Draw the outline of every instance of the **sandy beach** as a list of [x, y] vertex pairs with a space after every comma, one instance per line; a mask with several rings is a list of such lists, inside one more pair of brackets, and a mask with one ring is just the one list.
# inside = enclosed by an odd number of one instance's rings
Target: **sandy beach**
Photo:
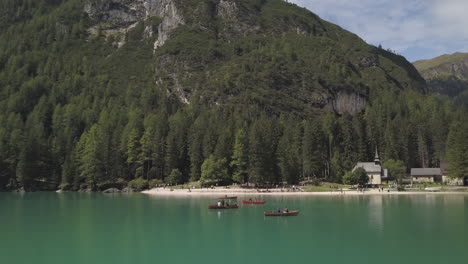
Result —
[[390, 195], [424, 195], [431, 194], [435, 195], [446, 194], [453, 194], [468, 195], [468, 192], [464, 191], [457, 192], [449, 191], [451, 192], [437, 191], [438, 192], [430, 191], [408, 191], [398, 192], [394, 190], [381, 192], [376, 189], [368, 189], [363, 192], [358, 192], [355, 190], [343, 190], [343, 193], [339, 190], [328, 192], [314, 192], [292, 191], [287, 191], [284, 189], [273, 189], [257, 191], [256, 189], [245, 189], [237, 188], [239, 189], [232, 188], [228, 189], [224, 188], [216, 188], [212, 189], [208, 188], [200, 189], [174, 189], [172, 190], [168, 188], [153, 188], [153, 189], [141, 192], [149, 195], [174, 196], [222, 196], [229, 195], [244, 196], [246, 197], [255, 195], [276, 196], [354, 196], [377, 195], [387, 196]]

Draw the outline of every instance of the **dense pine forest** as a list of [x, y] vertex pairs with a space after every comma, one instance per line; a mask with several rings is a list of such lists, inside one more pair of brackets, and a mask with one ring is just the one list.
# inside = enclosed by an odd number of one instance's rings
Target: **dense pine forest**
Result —
[[[0, 149], [0, 190], [13, 190], [23, 187], [28, 191], [41, 190], [99, 190], [112, 185], [152, 186], [162, 183], [178, 184], [199, 180], [205, 184], [218, 183], [295, 184], [307, 177], [337, 182], [359, 161], [371, 161], [377, 147], [382, 160], [401, 160], [407, 167], [437, 167], [443, 161], [450, 162], [449, 174], [454, 177], [468, 176], [468, 110], [454, 104], [451, 99], [429, 94], [422, 79], [411, 64], [402, 57], [377, 47], [369, 46], [352, 34], [321, 20], [305, 9], [280, 1], [236, 1], [243, 5], [239, 12], [260, 11], [262, 21], [248, 22], [268, 25], [259, 28], [263, 35], [256, 32], [239, 37], [225, 28], [232, 24], [220, 19], [204, 19], [191, 22], [190, 9], [203, 10], [220, 1], [189, 0], [189, 8], [181, 10], [186, 20], [159, 49], [153, 48], [158, 34], [147, 34], [148, 28], [156, 31], [163, 19], [156, 17], [144, 19], [123, 33], [123, 44], [116, 45], [117, 36], [89, 29], [104, 23], [91, 18], [83, 7], [91, 1], [75, 0], [0, 0]], [[340, 94], [340, 91], [357, 94], [366, 102], [358, 111], [341, 111], [339, 107], [329, 107], [327, 96]], [[278, 21], [310, 25], [308, 35], [302, 35], [281, 26]], [[218, 39], [211, 35], [214, 31], [223, 32]], [[362, 59], [367, 54], [376, 60]]]

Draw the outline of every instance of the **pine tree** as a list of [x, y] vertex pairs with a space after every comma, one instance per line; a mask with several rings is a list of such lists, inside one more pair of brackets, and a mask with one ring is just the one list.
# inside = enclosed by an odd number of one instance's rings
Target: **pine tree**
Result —
[[448, 172], [450, 177], [455, 178], [462, 178], [468, 176], [468, 123], [466, 119], [462, 121], [455, 121], [450, 128], [447, 143], [447, 156], [449, 164]]
[[187, 137], [188, 129], [190, 124], [190, 120], [186, 112], [182, 111], [178, 111], [175, 115], [173, 115], [169, 121], [169, 131], [166, 140], [166, 154], [165, 159], [166, 167], [165, 171], [170, 172], [174, 169], [179, 169], [184, 177], [187, 177], [189, 174], [189, 162], [187, 141]]
[[233, 169], [233, 181], [241, 183], [245, 183], [249, 181], [248, 176], [248, 138], [245, 129], [242, 128], [237, 130], [235, 137], [235, 140], [233, 153], [232, 160], [230, 164]]
[[280, 169], [282, 177], [282, 180], [290, 184], [297, 184], [301, 176], [302, 172], [301, 151], [302, 135], [301, 126], [290, 120], [285, 122], [286, 124], [283, 134], [278, 144], [278, 165]]
[[40, 172], [40, 168], [38, 162], [40, 159], [40, 155], [38, 147], [38, 142], [33, 138], [29, 138], [26, 143], [20, 156], [19, 159], [16, 170], [17, 179], [18, 183], [22, 186], [27, 190], [32, 187], [32, 182], [36, 176], [37, 177]]
[[95, 189], [99, 180], [99, 178], [103, 175], [102, 162], [101, 158], [99, 154], [100, 149], [99, 142], [100, 144], [99, 134], [97, 133], [98, 127], [97, 125], [93, 125], [88, 132], [83, 133], [78, 144], [79, 151], [78, 153], [80, 161], [79, 166], [80, 173], [80, 177], [88, 184], [88, 188]]
[[139, 131], [138, 133], [137, 129], [132, 129], [128, 136], [127, 145], [127, 159], [126, 161], [129, 167], [130, 171], [134, 176], [136, 178], [143, 177], [142, 172], [141, 163], [140, 156], [141, 158], [140, 152], [141, 154], [140, 138]]
[[327, 143], [323, 134], [320, 127], [318, 122], [313, 123], [309, 121], [305, 121], [304, 126], [304, 133], [302, 143], [302, 151], [303, 171], [304, 177], [322, 178], [324, 175], [325, 163], [327, 159], [326, 153], [327, 149]]
[[249, 179], [248, 177], [249, 182], [261, 184], [266, 182], [267, 176], [268, 171], [267, 162], [268, 155], [266, 149], [267, 147], [264, 141], [263, 130], [258, 121], [253, 123], [249, 135]]
[[189, 144], [189, 148], [188, 150], [190, 158], [190, 179], [193, 181], [199, 181], [201, 174], [201, 166], [204, 160], [204, 156], [203, 152], [204, 148], [203, 140], [207, 127], [208, 123], [204, 116], [199, 116], [195, 121], [190, 130]]

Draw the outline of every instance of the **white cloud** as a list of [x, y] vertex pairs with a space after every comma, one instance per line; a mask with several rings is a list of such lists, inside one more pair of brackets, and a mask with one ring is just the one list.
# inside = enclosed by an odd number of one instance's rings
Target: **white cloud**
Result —
[[337, 24], [357, 34], [369, 43], [376, 45], [381, 44], [386, 48], [390, 48], [404, 55], [410, 60], [435, 57], [444, 53], [452, 53], [457, 51], [468, 52], [468, 0], [291, 0], [297, 4], [303, 6], [325, 19]]

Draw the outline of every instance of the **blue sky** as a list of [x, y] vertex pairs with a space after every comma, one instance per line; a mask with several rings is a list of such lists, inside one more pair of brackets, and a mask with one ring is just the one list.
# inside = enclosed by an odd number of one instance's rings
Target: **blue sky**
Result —
[[468, 52], [468, 0], [289, 0], [300, 6], [305, 7], [324, 19], [336, 24], [358, 35], [370, 44], [377, 45], [381, 44], [385, 48], [389, 48], [404, 56], [410, 61], [433, 58], [445, 54], [450, 54], [456, 52]]

